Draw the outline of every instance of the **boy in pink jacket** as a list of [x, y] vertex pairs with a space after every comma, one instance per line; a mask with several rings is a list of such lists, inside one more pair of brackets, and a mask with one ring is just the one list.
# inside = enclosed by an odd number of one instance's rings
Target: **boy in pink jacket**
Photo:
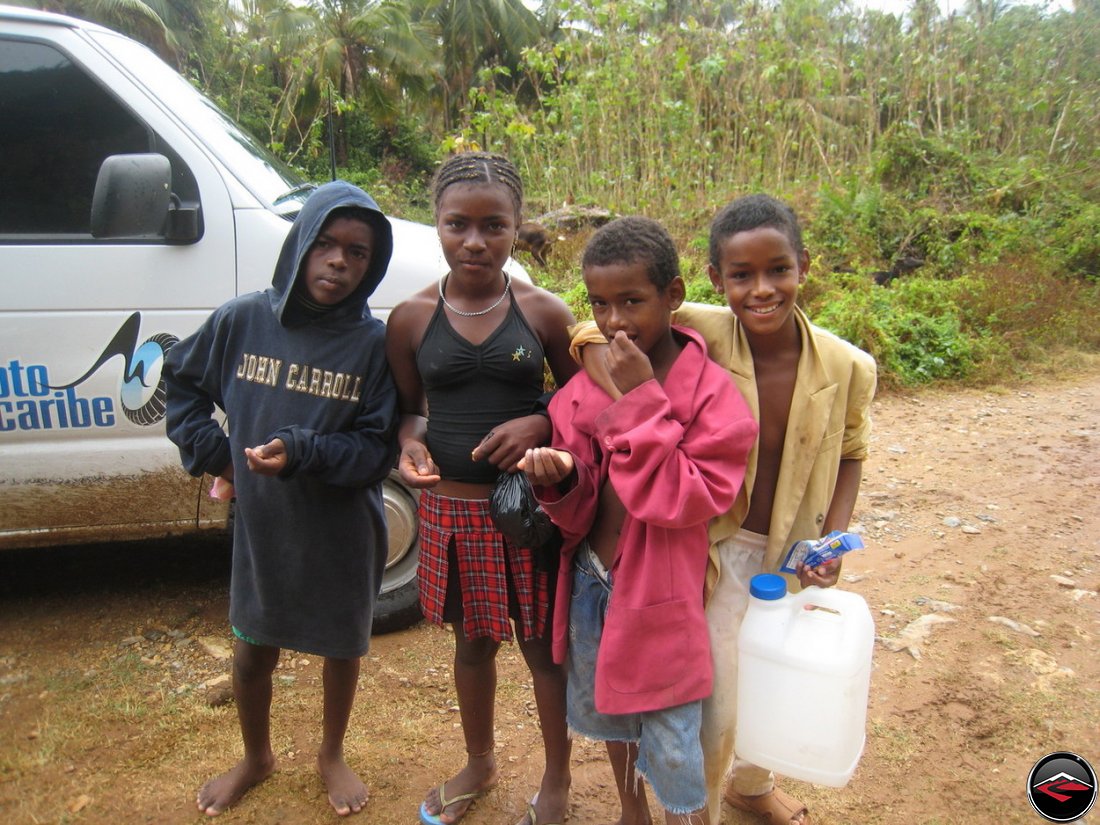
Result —
[[651, 785], [669, 823], [709, 823], [700, 738], [702, 700], [711, 693], [713, 675], [703, 595], [709, 548], [707, 521], [729, 509], [741, 486], [758, 425], [726, 372], [708, 359], [705, 344], [694, 331], [671, 326], [671, 314], [685, 298], [677, 252], [667, 232], [653, 220], [635, 217], [610, 222], [591, 237], [581, 263], [594, 319], [610, 343], [605, 362], [615, 388], [609, 395], [582, 372], [556, 394], [549, 408], [553, 427], [552, 447], [529, 450], [521, 463], [544, 509], [561, 529], [564, 539], [553, 625], [554, 657], [567, 665], [567, 718], [572, 731], [606, 742], [620, 797], [623, 825], [649, 822], [649, 811], [641, 776]]

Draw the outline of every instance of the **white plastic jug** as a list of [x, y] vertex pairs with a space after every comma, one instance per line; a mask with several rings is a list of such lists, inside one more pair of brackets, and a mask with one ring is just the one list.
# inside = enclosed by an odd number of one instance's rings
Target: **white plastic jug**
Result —
[[751, 580], [751, 598], [739, 634], [738, 701], [735, 749], [739, 758], [789, 777], [835, 787], [844, 787], [854, 772], [863, 750], [875, 625], [865, 601], [857, 593], [811, 587], [796, 594], [787, 594], [784, 577], [761, 573]]

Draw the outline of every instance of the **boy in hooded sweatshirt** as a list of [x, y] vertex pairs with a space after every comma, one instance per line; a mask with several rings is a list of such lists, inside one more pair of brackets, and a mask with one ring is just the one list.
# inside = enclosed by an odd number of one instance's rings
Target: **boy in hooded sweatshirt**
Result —
[[[208, 781], [198, 792], [197, 807], [211, 817], [220, 813], [275, 770], [269, 730], [273, 672], [282, 647], [325, 657], [323, 729], [317, 764], [332, 806], [340, 816], [362, 810], [368, 798], [366, 785], [343, 760], [343, 744], [363, 654], [368, 650], [374, 604], [380, 588], [388, 547], [381, 486], [396, 458], [396, 394], [384, 353], [384, 324], [371, 316], [366, 302], [384, 276], [393, 248], [389, 222], [366, 192], [341, 180], [318, 187], [307, 201], [284, 242], [269, 289], [235, 298], [215, 310], [197, 332], [174, 346], [166, 356], [167, 430], [191, 475], [207, 473], [235, 489], [236, 503], [229, 617], [235, 636], [233, 686], [244, 745], [244, 757], [233, 769]], [[228, 435], [212, 417], [215, 406], [227, 413]]]

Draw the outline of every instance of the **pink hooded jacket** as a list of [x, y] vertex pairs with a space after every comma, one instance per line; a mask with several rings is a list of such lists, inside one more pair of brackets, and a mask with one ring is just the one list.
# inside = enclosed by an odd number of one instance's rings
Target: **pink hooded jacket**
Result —
[[567, 653], [573, 555], [594, 522], [601, 485], [609, 480], [627, 511], [611, 571], [613, 587], [597, 661], [595, 703], [600, 713], [626, 713], [659, 710], [709, 696], [713, 677], [702, 594], [709, 550], [707, 521], [730, 508], [743, 482], [747, 456], [757, 436], [758, 425], [727, 372], [709, 360], [701, 337], [691, 329], [673, 328], [685, 345], [663, 385], [653, 379], [614, 401], [582, 371], [552, 398], [553, 446], [573, 453], [577, 465], [576, 482], [564, 495], [555, 487], [536, 487], [537, 497], [564, 535], [553, 622], [554, 661], [563, 662]]

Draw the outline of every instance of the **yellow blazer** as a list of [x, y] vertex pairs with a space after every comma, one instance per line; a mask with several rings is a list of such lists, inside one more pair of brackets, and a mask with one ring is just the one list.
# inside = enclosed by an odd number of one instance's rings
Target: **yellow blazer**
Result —
[[[819, 537], [834, 491], [841, 459], [864, 460], [868, 453], [870, 433], [870, 408], [878, 377], [873, 357], [837, 336], [812, 324], [803, 312], [796, 308], [795, 317], [803, 339], [762, 569], [776, 573], [788, 547], [797, 540]], [[727, 307], [687, 303], [674, 313], [673, 322], [696, 329], [704, 337], [711, 358], [729, 371], [755, 417], [759, 420], [759, 400], [751, 351], [739, 321]], [[747, 513], [755, 479], [758, 455], [758, 442], [750, 451], [744, 484], [731, 510], [710, 522], [711, 551], [705, 593], [708, 599], [720, 575], [715, 543], [736, 534]], [[603, 340], [594, 324], [583, 324], [574, 332], [573, 351], [584, 344]], [[799, 590], [798, 578], [787, 576], [790, 590]]]

